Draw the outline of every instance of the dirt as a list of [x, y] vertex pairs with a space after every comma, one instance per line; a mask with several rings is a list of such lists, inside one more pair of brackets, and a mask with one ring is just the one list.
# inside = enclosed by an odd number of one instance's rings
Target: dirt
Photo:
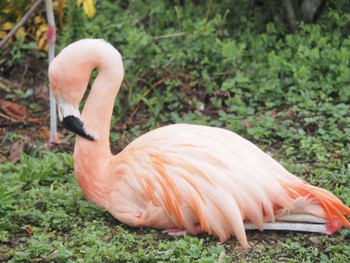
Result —
[[[47, 72], [47, 63], [45, 59], [41, 59], [30, 57], [21, 62], [9, 67], [1, 65], [0, 90], [0, 163], [7, 160], [15, 163], [19, 160], [19, 155], [21, 151], [28, 153], [34, 150], [38, 150], [51, 149], [57, 151], [71, 151], [73, 147], [73, 139], [67, 140], [63, 143], [57, 145], [49, 144], [50, 133], [49, 124], [50, 120], [49, 107], [49, 94]], [[65, 133], [60, 126], [58, 128], [61, 133], [59, 136], [65, 138]]]

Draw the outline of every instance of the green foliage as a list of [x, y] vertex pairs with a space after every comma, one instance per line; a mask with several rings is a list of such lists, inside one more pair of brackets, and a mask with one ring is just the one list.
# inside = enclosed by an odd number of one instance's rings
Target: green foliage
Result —
[[[16, 165], [8, 163], [1, 166], [0, 189], [0, 252], [6, 250], [6, 254], [0, 254], [0, 260], [10, 262], [25, 262], [30, 258], [34, 261], [67, 262], [154, 262], [162, 261], [181, 262], [191, 262], [195, 260], [199, 262], [212, 262], [219, 257], [220, 252], [226, 250], [221, 246], [217, 247], [211, 238], [202, 239], [188, 237], [171, 240], [165, 239], [155, 230], [145, 233], [140, 232], [120, 226], [109, 214], [84, 199], [72, 173], [72, 159], [70, 155], [58, 153], [43, 152], [39, 159], [22, 154], [20, 163]], [[5, 248], [8, 244], [12, 248]]]
[[9, 176], [18, 176], [19, 181], [23, 183], [30, 184], [50, 184], [57, 180], [63, 180], [62, 174], [64, 174], [67, 170], [71, 168], [71, 157], [61, 153], [56, 153], [44, 152], [41, 158], [39, 159], [29, 156], [23, 153], [21, 155], [20, 165], [7, 164], [1, 167], [1, 172]]
[[[71, 155], [65, 154], [43, 152], [41, 156], [35, 158], [30, 156], [22, 155], [20, 163], [16, 165], [6, 163], [0, 167], [0, 260], [8, 262], [27, 262], [29, 257], [34, 263], [43, 261], [52, 262], [218, 262], [219, 258], [224, 262], [262, 262], [278, 261], [283, 262], [346, 262], [350, 252], [347, 244], [349, 240], [349, 230], [343, 230], [335, 236], [317, 235], [294, 233], [249, 232], [248, 237], [254, 244], [251, 250], [247, 251], [240, 248], [238, 242], [234, 238], [224, 244], [217, 245], [217, 239], [206, 235], [202, 235], [198, 237], [189, 236], [174, 238], [170, 238], [156, 230], [146, 229], [133, 229], [120, 224], [104, 210], [85, 200], [74, 178]], [[332, 175], [332, 182], [340, 185], [346, 182], [349, 177], [348, 170], [343, 170], [344, 174], [339, 177]], [[344, 192], [344, 187], [337, 187], [334, 193], [349, 203], [350, 191]], [[30, 173], [32, 181], [22, 178], [23, 169]], [[43, 178], [37, 168], [46, 170], [49, 174]], [[292, 170], [303, 169], [303, 165], [296, 165]], [[52, 167], [51, 163], [57, 164]]]
[[82, 9], [77, 6], [77, 1], [75, 0], [66, 0], [65, 18], [68, 25], [63, 28], [62, 37], [62, 41], [66, 42], [65, 43], [69, 42], [73, 42], [85, 37], [85, 30], [84, 25], [88, 20]]
[[[148, 4], [133, 0], [127, 7], [107, 1], [100, 1], [97, 6], [97, 16], [91, 21], [82, 23], [85, 29], [84, 37], [102, 38], [114, 44], [121, 52], [124, 59], [126, 75], [124, 83], [116, 103], [116, 121], [123, 122], [136, 110], [135, 118], [143, 119], [138, 113], [145, 110], [151, 119], [142, 126], [147, 129], [156, 127], [158, 122], [168, 123], [173, 121], [172, 117], [176, 112], [181, 119], [185, 112], [195, 112], [201, 104], [206, 108], [221, 110], [231, 116], [239, 115], [239, 118], [252, 118], [257, 108], [259, 112], [283, 108], [292, 110], [296, 107], [305, 109], [317, 107], [324, 103], [346, 103], [350, 100], [349, 85], [349, 40], [343, 32], [350, 18], [335, 10], [330, 9], [323, 15], [328, 18], [328, 24], [301, 24], [298, 33], [286, 35], [272, 23], [268, 24], [262, 33], [254, 34], [250, 26], [230, 34], [230, 13], [226, 13], [215, 4], [199, 7], [194, 4], [175, 5], [161, 1], [152, 1]], [[233, 129], [242, 130], [235, 117], [220, 120], [222, 125]], [[63, 37], [62, 47], [74, 40]]]

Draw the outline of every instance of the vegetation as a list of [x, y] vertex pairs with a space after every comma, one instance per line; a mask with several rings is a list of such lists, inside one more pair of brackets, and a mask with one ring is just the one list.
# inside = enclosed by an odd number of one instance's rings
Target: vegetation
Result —
[[[119, 95], [116, 100], [111, 135], [113, 151], [118, 152], [129, 142], [148, 130], [171, 123], [187, 122], [222, 127], [236, 132], [257, 144], [294, 173], [311, 183], [330, 190], [350, 207], [350, 67], [349, 8], [341, 1], [321, 1], [322, 10], [312, 16], [313, 24], [298, 18], [295, 32], [278, 4], [267, 6], [255, 0], [254, 10], [243, 0], [233, 6], [232, 1], [209, 2], [201, 1], [114, 1], [96, 0], [96, 15], [89, 19], [74, 1], [67, 1], [58, 36], [58, 51], [74, 40], [85, 37], [102, 38], [113, 44], [123, 55], [126, 75]], [[347, 228], [332, 236], [300, 233], [251, 232], [247, 235], [253, 249], [243, 252], [235, 238], [220, 245], [216, 238], [207, 236], [170, 238], [156, 230], [130, 228], [118, 222], [102, 209], [85, 200], [74, 178], [71, 154], [74, 137], [63, 131], [63, 143], [50, 151], [43, 150], [45, 144], [36, 137], [38, 130], [48, 123], [26, 118], [17, 123], [3, 117], [10, 114], [1, 106], [1, 157], [8, 158], [11, 154], [10, 146], [29, 139], [29, 147], [24, 147], [18, 163], [4, 161], [0, 166], [0, 261], [25, 262], [30, 258], [34, 262], [251, 262], [346, 262], [350, 255], [350, 232]], [[30, 117], [37, 120], [46, 115], [47, 105], [37, 101], [40, 87], [45, 80], [34, 74], [35, 80], [18, 81], [18, 77], [29, 57], [44, 63], [44, 52], [35, 49], [37, 43], [35, 39], [22, 38], [7, 46], [0, 61], [2, 73], [10, 82], [1, 79], [0, 92], [4, 99], [22, 104], [30, 110]], [[291, 1], [300, 5], [302, 1]]]

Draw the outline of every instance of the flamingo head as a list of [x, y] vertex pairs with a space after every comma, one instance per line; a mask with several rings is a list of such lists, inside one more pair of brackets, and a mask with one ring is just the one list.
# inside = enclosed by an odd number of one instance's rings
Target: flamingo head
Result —
[[82, 137], [91, 141], [95, 141], [96, 139], [93, 135], [89, 134], [84, 128], [84, 124], [81, 120], [80, 116], [79, 105], [83, 97], [88, 85], [90, 74], [89, 74], [92, 70], [91, 66], [85, 63], [75, 63], [75, 61], [80, 61], [74, 57], [76, 56], [74, 46], [68, 46], [50, 63], [49, 70], [49, 79], [53, 95], [56, 98], [59, 118], [64, 128]]
[[91, 141], [95, 141], [96, 139], [93, 135], [89, 134], [84, 128], [84, 123], [81, 121], [80, 117], [80, 113], [73, 105], [66, 102], [59, 98], [58, 101], [58, 115], [63, 127], [68, 130], [82, 137]]
[[86, 121], [87, 116], [92, 113], [97, 113], [86, 109], [86, 104], [84, 107], [83, 113], [81, 118], [79, 109], [79, 105], [87, 89], [91, 74], [94, 69], [98, 70], [99, 75], [95, 80], [90, 93], [94, 90], [94, 85], [99, 77], [100, 85], [96, 84], [95, 90], [95, 94], [99, 94], [98, 96], [102, 96], [101, 94], [108, 94], [108, 99], [114, 99], [120, 87], [124, 74], [122, 58], [118, 50], [103, 40], [99, 39], [83, 39], [69, 45], [62, 50], [50, 64], [49, 69], [49, 79], [54, 97], [56, 98], [58, 105], [58, 114], [64, 128], [90, 141], [96, 141], [99, 136], [98, 134], [92, 135], [85, 130], [83, 121]]

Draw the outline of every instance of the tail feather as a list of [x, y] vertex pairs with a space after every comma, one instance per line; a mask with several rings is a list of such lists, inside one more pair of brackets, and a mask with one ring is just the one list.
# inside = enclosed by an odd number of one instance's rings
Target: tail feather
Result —
[[[350, 227], [350, 223], [345, 215], [350, 215], [350, 208], [343, 204], [342, 201], [335, 196], [330, 192], [324, 189], [313, 186], [305, 182], [281, 182], [282, 185], [293, 199], [296, 200], [299, 198], [304, 198], [307, 200], [311, 200], [314, 207], [315, 202], [323, 210], [324, 214], [320, 215], [317, 211], [309, 208], [308, 212], [312, 213], [316, 216], [322, 217], [327, 220], [326, 226], [328, 234], [332, 234], [338, 230], [343, 227]], [[290, 212], [293, 213], [293, 211]]]

